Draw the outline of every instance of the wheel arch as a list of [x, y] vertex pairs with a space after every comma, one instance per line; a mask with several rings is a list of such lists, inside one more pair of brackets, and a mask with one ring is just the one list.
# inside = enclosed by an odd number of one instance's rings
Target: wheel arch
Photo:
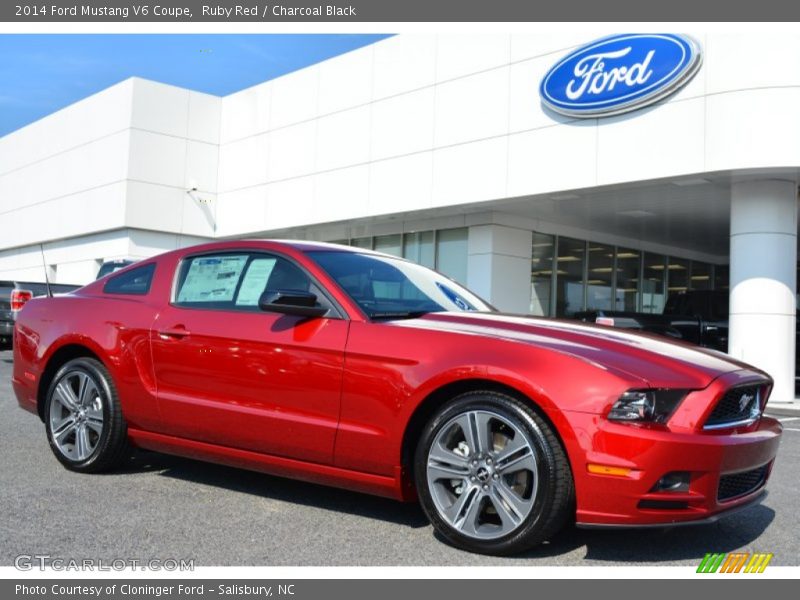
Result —
[[434, 413], [442, 404], [455, 397], [467, 392], [488, 391], [501, 393], [515, 398], [531, 407], [550, 425], [566, 455], [571, 456], [566, 438], [574, 438], [574, 434], [563, 415], [556, 411], [546, 410], [545, 401], [552, 407], [550, 399], [541, 399], [539, 403], [529, 394], [507, 383], [485, 378], [461, 379], [444, 384], [429, 393], [415, 408], [405, 427], [401, 444], [401, 465], [404, 481], [402, 487], [405, 490], [413, 489], [414, 474], [413, 470], [415, 450], [423, 429]]
[[46, 360], [45, 367], [39, 379], [37, 391], [37, 411], [41, 420], [44, 421], [44, 409], [48, 390], [58, 370], [65, 364], [71, 360], [83, 357], [92, 358], [106, 365], [98, 353], [84, 344], [73, 342], [68, 342], [55, 349], [52, 353]]

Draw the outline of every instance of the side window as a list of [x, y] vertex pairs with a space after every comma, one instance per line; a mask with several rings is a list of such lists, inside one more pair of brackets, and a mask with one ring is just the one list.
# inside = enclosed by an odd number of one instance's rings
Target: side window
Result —
[[213, 308], [222, 308], [231, 307], [241, 279], [249, 258], [248, 254], [225, 254], [194, 257], [185, 260], [181, 266], [178, 289], [175, 300], [177, 304], [185, 306], [193, 306]]
[[154, 272], [156, 267], [155, 263], [150, 263], [110, 278], [104, 285], [103, 292], [111, 294], [144, 295], [148, 294], [150, 289]]
[[276, 263], [278, 259], [271, 257], [256, 257], [251, 260], [246, 271], [235, 302], [236, 306], [258, 306], [258, 301], [266, 288], [266, 284], [275, 268]]
[[303, 270], [287, 259], [262, 253], [233, 253], [229, 254], [207, 255], [188, 258], [181, 264], [173, 303], [179, 306], [225, 310], [258, 311], [259, 300], [265, 291], [306, 291], [316, 294], [320, 305], [333, 308], [323, 293]]

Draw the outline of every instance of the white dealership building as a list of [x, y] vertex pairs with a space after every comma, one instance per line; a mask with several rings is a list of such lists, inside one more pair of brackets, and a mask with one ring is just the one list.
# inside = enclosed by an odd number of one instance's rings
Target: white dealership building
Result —
[[797, 190], [800, 149], [800, 35], [689, 32], [703, 58], [694, 75], [653, 104], [624, 114], [578, 119], [545, 108], [538, 92], [541, 79], [566, 53], [612, 31], [495, 35], [399, 35], [222, 98], [134, 77], [0, 138], [0, 279], [43, 281], [45, 265], [53, 282], [88, 283], [106, 259], [143, 257], [204, 240], [243, 237], [285, 237], [337, 241], [397, 254], [434, 267], [463, 282], [503, 310], [565, 317], [586, 308], [660, 312], [669, 293], [690, 289], [730, 290], [730, 353], [767, 370], [775, 379], [774, 402], [794, 400], [797, 242]]

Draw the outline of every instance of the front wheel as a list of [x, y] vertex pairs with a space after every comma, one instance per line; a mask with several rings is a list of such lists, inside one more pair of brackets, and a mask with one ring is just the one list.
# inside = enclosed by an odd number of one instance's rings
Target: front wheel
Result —
[[415, 480], [421, 504], [437, 532], [455, 546], [474, 552], [502, 555], [521, 552], [544, 541], [559, 530], [567, 518], [572, 505], [573, 481], [567, 458], [551, 426], [531, 407], [515, 398], [495, 392], [468, 392], [449, 402], [433, 416], [423, 431], [415, 455]]
[[111, 469], [123, 459], [127, 446], [127, 429], [113, 381], [105, 366], [95, 359], [83, 357], [72, 360], [63, 365], [56, 374], [48, 390], [45, 407], [45, 421], [48, 440], [52, 451], [60, 462], [69, 469], [81, 472], [97, 472]]

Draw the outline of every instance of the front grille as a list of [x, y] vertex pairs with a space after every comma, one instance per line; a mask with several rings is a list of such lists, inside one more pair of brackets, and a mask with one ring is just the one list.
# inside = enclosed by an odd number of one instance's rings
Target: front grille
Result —
[[714, 408], [704, 425], [704, 429], [714, 429], [751, 423], [758, 419], [761, 413], [761, 385], [752, 385], [732, 388], [726, 392]]
[[723, 501], [730, 500], [747, 494], [757, 489], [763, 485], [765, 481], [768, 469], [768, 465], [764, 465], [755, 469], [738, 473], [721, 476], [718, 489], [718, 500]]

